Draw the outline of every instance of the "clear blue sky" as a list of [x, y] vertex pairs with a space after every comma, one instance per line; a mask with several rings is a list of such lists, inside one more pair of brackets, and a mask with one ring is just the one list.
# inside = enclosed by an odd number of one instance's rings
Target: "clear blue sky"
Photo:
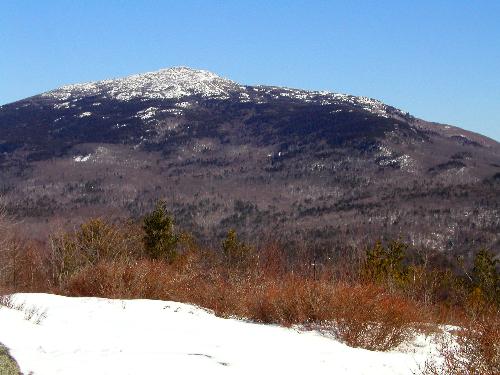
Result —
[[311, 89], [321, 89], [374, 97], [425, 119], [457, 125], [500, 140], [500, 0], [460, 0], [298, 1], [260, 0], [194, 1], [111, 1], [1, 0], [0, 5], [0, 104], [4, 104], [66, 84], [114, 77], [180, 65], [206, 69], [245, 84], [270, 84]]

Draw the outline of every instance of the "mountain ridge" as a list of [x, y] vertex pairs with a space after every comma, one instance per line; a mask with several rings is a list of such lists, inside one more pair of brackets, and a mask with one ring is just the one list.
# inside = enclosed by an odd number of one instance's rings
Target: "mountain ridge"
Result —
[[[393, 115], [398, 114], [401, 118], [410, 114], [374, 98], [347, 94], [324, 90], [310, 90], [261, 84], [257, 85], [244, 85], [223, 77], [204, 69], [196, 69], [185, 66], [174, 66], [176, 67], [163, 68], [153, 71], [114, 78], [66, 85], [10, 103], [4, 104], [0, 108], [34, 98], [44, 97], [58, 100], [64, 102], [58, 105], [66, 105], [65, 101], [71, 97], [75, 99], [92, 95], [107, 95], [111, 98], [127, 101], [134, 98], [167, 99], [175, 99], [197, 95], [221, 99], [228, 99], [230, 94], [243, 94], [240, 100], [248, 100], [247, 90], [263, 91], [267, 93], [277, 90], [283, 91], [281, 95], [310, 101], [313, 96], [321, 97], [324, 102], [326, 97], [356, 104], [360, 106], [367, 105], [364, 109], [387, 116], [388, 114], [385, 108], [390, 108]], [[498, 144], [496, 140], [475, 132], [451, 125], [418, 119], [417, 124], [428, 129], [433, 126], [438, 126], [434, 129], [444, 134], [450, 129], [460, 136], [459, 132], [465, 133], [487, 146]], [[205, 85], [195, 85], [202, 82], [209, 82]], [[218, 84], [222, 86], [218, 88], [213, 88]], [[133, 91], [139, 89], [144, 91]], [[110, 86], [115, 88], [109, 89]]]

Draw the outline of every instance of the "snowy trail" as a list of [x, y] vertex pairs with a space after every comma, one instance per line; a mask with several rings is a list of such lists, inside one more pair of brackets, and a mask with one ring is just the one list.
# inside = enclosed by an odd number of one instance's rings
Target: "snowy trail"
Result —
[[[174, 371], [182, 373], [225, 374], [287, 373], [294, 374], [410, 374], [425, 358], [430, 349], [422, 338], [421, 344], [405, 352], [396, 351], [384, 353], [352, 348], [314, 332], [302, 332], [277, 326], [256, 324], [234, 319], [223, 319], [197, 307], [181, 303], [146, 300], [113, 300], [93, 298], [72, 298], [46, 294], [18, 294], [13, 297], [16, 304], [24, 303], [23, 311], [1, 307], [0, 312], [0, 341], [7, 346], [25, 374], [44, 375], [67, 374], [166, 374]], [[34, 306], [38, 308], [30, 321], [25, 311]], [[36, 324], [37, 315], [46, 310], [46, 317]]]

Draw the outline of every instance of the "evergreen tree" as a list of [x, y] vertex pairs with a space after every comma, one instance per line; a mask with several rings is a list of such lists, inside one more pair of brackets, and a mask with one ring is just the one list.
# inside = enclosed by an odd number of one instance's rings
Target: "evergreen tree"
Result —
[[474, 261], [474, 266], [472, 272], [472, 277], [475, 289], [475, 293], [480, 293], [488, 302], [493, 303], [500, 304], [500, 275], [497, 269], [498, 260], [494, 259], [493, 254], [485, 249], [481, 249], [476, 255]]
[[239, 242], [237, 234], [234, 229], [230, 229], [227, 234], [226, 237], [222, 243], [222, 249], [225, 257], [229, 264], [239, 264], [246, 260], [249, 254], [249, 249], [247, 245], [240, 241]]
[[407, 277], [408, 272], [403, 263], [405, 256], [407, 245], [398, 241], [392, 241], [387, 248], [382, 245], [381, 241], [377, 241], [374, 247], [366, 252], [366, 259], [362, 269], [362, 272], [365, 278], [375, 282], [394, 282], [400, 285], [403, 284]]
[[164, 259], [171, 262], [176, 258], [177, 254], [176, 248], [178, 243], [178, 237], [174, 232], [174, 221], [172, 217], [168, 215], [165, 204], [164, 202], [159, 202], [156, 207], [152, 212], [145, 216], [143, 223], [143, 229], [145, 234], [143, 240], [146, 253], [151, 259]]
[[394, 280], [400, 284], [404, 283], [408, 274], [408, 271], [403, 262], [405, 258], [405, 254], [408, 247], [405, 243], [398, 241], [392, 241], [389, 245], [387, 252], [388, 271], [388, 275]]
[[386, 267], [385, 250], [381, 242], [377, 241], [374, 247], [368, 250], [366, 254], [366, 258], [365, 262], [363, 266], [363, 272], [364, 276], [370, 280], [378, 282], [382, 281], [386, 276]]

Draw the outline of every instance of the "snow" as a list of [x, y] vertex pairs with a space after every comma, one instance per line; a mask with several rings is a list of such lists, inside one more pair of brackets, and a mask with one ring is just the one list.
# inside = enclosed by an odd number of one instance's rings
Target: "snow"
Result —
[[405, 351], [375, 352], [349, 347], [333, 339], [314, 332], [252, 323], [240, 320], [220, 318], [201, 308], [182, 303], [146, 300], [114, 300], [94, 298], [75, 298], [44, 294], [15, 294], [13, 300], [18, 309], [4, 307], [0, 308], [0, 342], [8, 347], [24, 373], [31, 373], [35, 375], [77, 374], [159, 374], [163, 373], [240, 374], [279, 374], [283, 373], [328, 374], [409, 374], [428, 356], [428, 344], [423, 340]]
[[155, 116], [158, 109], [155, 107], [150, 107], [138, 112], [137, 111], [137, 115], [135, 115], [143, 120], [145, 120], [153, 118]]
[[[266, 102], [266, 96], [271, 99], [288, 98], [304, 102], [322, 105], [322, 106], [331, 105], [346, 105], [355, 106], [361, 109], [378, 116], [386, 118], [390, 117], [389, 111], [389, 107], [379, 100], [361, 96], [355, 96], [346, 94], [324, 91], [312, 91], [297, 89], [283, 87], [263, 86], [258, 86], [250, 89], [258, 93], [257, 99], [257, 103], [261, 103]], [[402, 115], [402, 112], [394, 109], [395, 114]], [[337, 109], [331, 112], [336, 113], [342, 110]]]
[[200, 153], [205, 151], [209, 151], [213, 150], [214, 146], [212, 142], [210, 141], [198, 141], [194, 144], [193, 149], [193, 151], [197, 153]]
[[54, 104], [54, 109], [59, 109], [64, 108], [66, 109], [70, 107], [70, 103], [68, 102], [61, 102], [63, 103], [58, 103]]
[[135, 98], [160, 99], [176, 99], [193, 95], [200, 95], [205, 97], [224, 98], [229, 98], [230, 93], [239, 91], [241, 87], [234, 82], [204, 70], [197, 70], [185, 67], [175, 67], [157, 71], [134, 75], [128, 77], [87, 83], [64, 86], [58, 89], [42, 94], [42, 96], [49, 97], [59, 100], [66, 100], [71, 97], [79, 98], [92, 95], [100, 95], [122, 101], [127, 101]]
[[189, 108], [191, 105], [191, 103], [187, 102], [179, 102], [175, 104], [176, 107], [185, 108]]
[[250, 95], [247, 93], [244, 92], [240, 93], [239, 97], [239, 101], [243, 103], [249, 102], [251, 101], [250, 99]]
[[167, 109], [162, 111], [164, 112], [171, 113], [178, 116], [181, 115], [182, 115], [182, 110], [173, 108], [174, 109]]
[[[145, 101], [153, 99], [158, 100], [180, 100], [173, 105], [179, 108], [189, 108], [193, 104], [183, 99], [195, 95], [213, 99], [228, 99], [233, 96], [243, 103], [254, 101], [257, 104], [263, 104], [273, 100], [282, 99], [288, 99], [325, 106], [332, 105], [353, 106], [378, 116], [383, 117], [402, 116], [402, 112], [394, 109], [390, 112], [388, 106], [381, 102], [371, 98], [324, 91], [310, 91], [283, 87], [265, 86], [244, 86], [205, 70], [198, 70], [186, 67], [174, 67], [157, 71], [133, 75], [128, 77], [78, 84], [68, 85], [45, 93], [41, 96], [54, 99], [59, 102], [54, 104], [54, 109], [69, 108], [69, 99], [73, 102], [88, 96], [96, 96], [124, 101], [135, 99]], [[182, 115], [181, 111], [170, 110], [174, 115]], [[99, 102], [92, 105], [97, 106]]]
[[399, 166], [401, 169], [411, 173], [416, 172], [417, 168], [417, 164], [415, 160], [409, 155], [405, 154], [399, 155], [391, 150], [388, 146], [380, 145], [378, 148], [377, 156], [381, 159], [376, 162], [381, 166]]
[[91, 156], [91, 154], [89, 154], [84, 156], [80, 155], [79, 155], [73, 158], [74, 161], [77, 162], [85, 162], [89, 160]]

